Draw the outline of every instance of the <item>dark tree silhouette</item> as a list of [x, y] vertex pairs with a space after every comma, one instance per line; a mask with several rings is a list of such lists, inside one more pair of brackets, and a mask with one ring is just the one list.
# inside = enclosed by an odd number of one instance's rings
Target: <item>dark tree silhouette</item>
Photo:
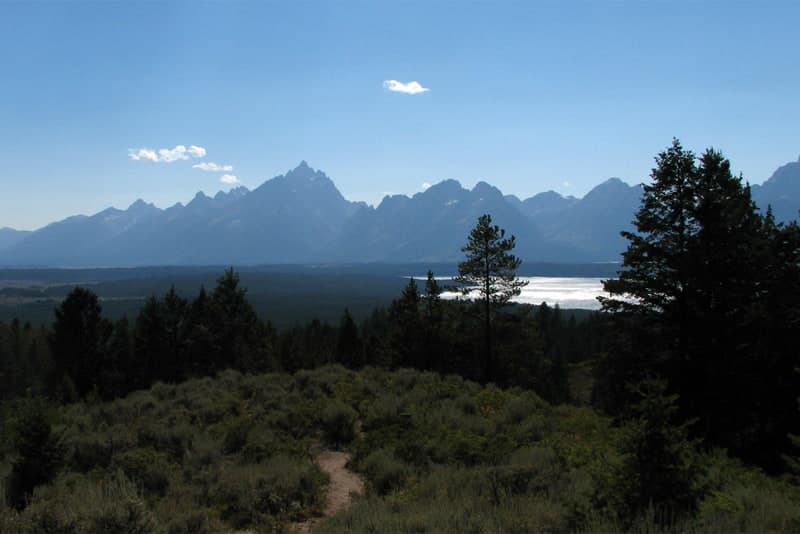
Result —
[[97, 370], [103, 365], [103, 348], [111, 330], [111, 325], [101, 317], [102, 307], [96, 294], [86, 288], [75, 287], [55, 311], [55, 319], [50, 340], [54, 363], [53, 385], [57, 388], [63, 384], [73, 384], [78, 395], [84, 395], [96, 384]]
[[698, 158], [676, 141], [656, 158], [652, 184], [645, 185], [642, 203], [634, 221], [637, 231], [622, 233], [630, 242], [618, 278], [604, 282], [610, 298], [602, 299], [604, 310], [613, 312], [618, 340], [608, 359], [600, 367], [600, 387], [606, 408], [617, 412], [633, 402], [625, 384], [634, 384], [652, 374], [668, 379], [670, 393], [676, 393], [682, 418], [699, 418], [692, 431], [712, 444], [723, 446], [738, 455], [764, 465], [775, 462], [796, 417], [789, 407], [798, 387], [793, 376], [791, 358], [782, 347], [776, 346], [770, 337], [786, 340], [797, 328], [784, 328], [787, 319], [774, 315], [779, 309], [788, 314], [797, 306], [776, 297], [787, 292], [797, 302], [797, 254], [779, 243], [791, 242], [793, 230], [778, 228], [761, 216], [751, 198], [749, 187], [730, 172], [730, 163], [717, 151], [709, 149]]
[[336, 347], [336, 357], [337, 361], [351, 368], [358, 368], [363, 365], [362, 350], [362, 345], [357, 326], [352, 316], [347, 308], [345, 308], [340, 323], [339, 330], [339, 334]]
[[485, 376], [486, 381], [494, 380], [495, 366], [492, 351], [492, 315], [495, 308], [506, 303], [514, 296], [518, 295], [527, 282], [517, 278], [516, 272], [522, 261], [511, 253], [515, 246], [515, 237], [505, 238], [505, 230], [493, 225], [490, 214], [485, 214], [479, 217], [476, 227], [470, 232], [467, 245], [461, 249], [466, 255], [466, 260], [459, 263], [459, 275], [453, 280], [461, 285], [460, 289], [464, 295], [468, 295], [473, 291], [478, 291], [479, 299], [483, 304]]
[[24, 399], [19, 405], [13, 430], [13, 445], [17, 455], [8, 477], [5, 497], [8, 503], [17, 509], [24, 508], [34, 488], [50, 481], [55, 475], [62, 456], [57, 441], [53, 435], [46, 406], [42, 399]]

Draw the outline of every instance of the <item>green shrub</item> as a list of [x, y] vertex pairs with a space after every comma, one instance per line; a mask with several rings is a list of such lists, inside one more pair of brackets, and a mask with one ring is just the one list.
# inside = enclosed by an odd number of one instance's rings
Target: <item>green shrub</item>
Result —
[[223, 468], [210, 496], [212, 502], [220, 511], [221, 518], [230, 523], [236, 528], [243, 528], [253, 525], [261, 525], [272, 521], [269, 516], [292, 520], [302, 520], [320, 509], [322, 502], [322, 491], [327, 477], [314, 465], [301, 463], [284, 456], [276, 456], [266, 464], [244, 465], [228, 465]]
[[393, 452], [387, 449], [379, 449], [366, 457], [361, 463], [361, 469], [365, 474], [373, 489], [380, 495], [385, 495], [392, 491], [397, 489], [402, 486], [408, 475], [408, 470], [405, 464], [396, 458]]
[[66, 464], [70, 469], [81, 472], [87, 472], [96, 468], [106, 468], [110, 465], [115, 446], [112, 434], [96, 432], [82, 432], [66, 440], [65, 447]]
[[83, 477], [76, 480], [63, 478], [52, 485], [36, 491], [31, 503], [20, 517], [20, 532], [33, 534], [52, 533], [99, 533], [122, 532], [134, 534], [146, 534], [162, 532], [162, 527], [149, 510], [137, 490], [135, 485], [122, 474], [118, 473], [104, 480], [96, 481]]
[[330, 444], [336, 446], [340, 446], [351, 442], [355, 437], [355, 424], [357, 417], [357, 413], [349, 406], [339, 401], [331, 401], [324, 409], [320, 417], [320, 422], [322, 427], [324, 440]]
[[213, 437], [209, 434], [204, 432], [196, 434], [192, 441], [192, 445], [190, 449], [187, 453], [184, 462], [184, 466], [194, 470], [198, 470], [210, 467], [220, 461], [222, 454], [222, 445]]
[[531, 415], [541, 411], [548, 405], [533, 393], [527, 392], [510, 400], [503, 408], [503, 419], [506, 424], [517, 425]]
[[230, 421], [227, 425], [227, 429], [224, 435], [222, 445], [222, 449], [225, 454], [232, 454], [241, 451], [247, 443], [247, 439], [253, 422], [248, 418], [244, 417], [240, 417]]
[[190, 448], [192, 436], [192, 429], [184, 424], [171, 424], [160, 419], [158, 423], [154, 422], [144, 426], [138, 430], [137, 440], [140, 447], [150, 447], [156, 450], [166, 453], [173, 461], [180, 462], [188, 449]]
[[197, 486], [187, 486], [172, 487], [168, 495], [156, 504], [155, 511], [165, 524], [165, 529], [168, 534], [211, 534], [227, 530], [224, 524], [219, 521], [217, 512], [198, 503]]
[[115, 459], [115, 463], [125, 474], [131, 480], [142, 487], [146, 492], [161, 496], [165, 495], [170, 484], [170, 474], [173, 469], [166, 454], [150, 449], [137, 449], [118, 455]]

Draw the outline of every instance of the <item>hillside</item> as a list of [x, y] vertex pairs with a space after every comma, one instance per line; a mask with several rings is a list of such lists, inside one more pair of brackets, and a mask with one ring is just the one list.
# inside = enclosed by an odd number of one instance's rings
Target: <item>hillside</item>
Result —
[[[608, 505], [624, 503], [626, 428], [614, 428], [608, 419], [587, 408], [549, 405], [532, 392], [483, 387], [456, 377], [406, 370], [392, 372], [368, 368], [358, 372], [332, 366], [292, 374], [244, 375], [232, 371], [175, 385], [160, 384], [109, 403], [79, 403], [53, 409], [48, 417], [62, 454], [56, 479], [37, 490], [24, 512], [0, 508], [0, 532], [27, 533], [49, 531], [93, 532], [113, 527], [121, 531], [164, 532], [274, 531], [322, 514], [327, 478], [309, 456], [316, 444], [343, 447], [354, 455], [350, 465], [366, 480], [366, 495], [351, 509], [315, 525], [319, 532], [451, 532], [618, 531], [623, 523]], [[679, 530], [762, 532], [791, 530], [800, 525], [798, 490], [747, 468], [717, 452], [699, 456], [705, 495], [694, 518], [670, 527]], [[5, 462], [17, 422], [31, 419], [37, 408], [26, 400], [4, 405], [1, 420]], [[640, 518], [635, 530], [659, 532], [651, 519]]]

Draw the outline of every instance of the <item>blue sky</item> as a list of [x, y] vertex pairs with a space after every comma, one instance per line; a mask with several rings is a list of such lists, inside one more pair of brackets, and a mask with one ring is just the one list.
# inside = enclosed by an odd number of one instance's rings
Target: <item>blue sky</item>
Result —
[[[633, 184], [647, 179], [655, 155], [678, 136], [689, 149], [719, 148], [731, 159], [734, 169], [754, 184], [764, 181], [776, 167], [800, 155], [800, 40], [797, 33], [800, 2], [498, 2], [425, 2], [79, 2], [0, 2], [0, 225], [30, 230], [71, 214], [96, 212], [110, 205], [124, 208], [140, 196], [162, 207], [190, 199], [199, 189], [212, 194], [235, 180], [251, 188], [305, 160], [328, 173], [347, 198], [377, 203], [386, 192], [413, 194], [427, 184], [454, 177], [468, 187], [482, 179], [522, 198], [549, 189], [580, 196], [604, 179], [615, 175]], [[407, 94], [386, 89], [384, 81], [417, 82], [429, 91]], [[137, 152], [141, 148], [174, 150], [161, 156]], [[192, 167], [201, 163], [220, 165], [217, 173]]]

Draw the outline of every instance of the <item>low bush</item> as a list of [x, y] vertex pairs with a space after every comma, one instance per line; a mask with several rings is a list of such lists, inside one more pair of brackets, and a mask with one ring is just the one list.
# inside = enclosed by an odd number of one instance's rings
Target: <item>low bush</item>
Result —
[[315, 465], [301, 463], [285, 456], [279, 456], [271, 459], [268, 463], [253, 465], [231, 465], [223, 467], [216, 484], [212, 489], [210, 497], [212, 502], [221, 512], [221, 518], [237, 528], [244, 528], [255, 525], [262, 525], [271, 521], [270, 516], [292, 520], [302, 520], [315, 510], [319, 510], [322, 504], [322, 489], [327, 480]]
[[120, 472], [107, 479], [98, 481], [84, 477], [74, 478], [61, 478], [54, 484], [36, 491], [30, 504], [19, 517], [17, 532], [34, 534], [63, 533], [87, 534], [92, 533], [122, 532], [134, 534], [146, 534], [164, 532], [163, 528], [150, 511], [134, 484]]
[[367, 456], [361, 463], [361, 469], [366, 476], [373, 490], [380, 495], [385, 495], [401, 487], [405, 481], [408, 474], [408, 470], [406, 465], [396, 457], [392, 451], [387, 449], [380, 449]]
[[129, 479], [142, 487], [145, 492], [161, 496], [165, 495], [170, 484], [170, 474], [173, 469], [166, 454], [152, 449], [137, 449], [121, 454], [115, 458], [115, 465], [122, 470]]
[[355, 437], [355, 425], [357, 417], [356, 411], [349, 406], [340, 401], [333, 401], [325, 407], [320, 417], [320, 422], [323, 432], [323, 436], [325, 441], [330, 444], [338, 447], [350, 443]]

